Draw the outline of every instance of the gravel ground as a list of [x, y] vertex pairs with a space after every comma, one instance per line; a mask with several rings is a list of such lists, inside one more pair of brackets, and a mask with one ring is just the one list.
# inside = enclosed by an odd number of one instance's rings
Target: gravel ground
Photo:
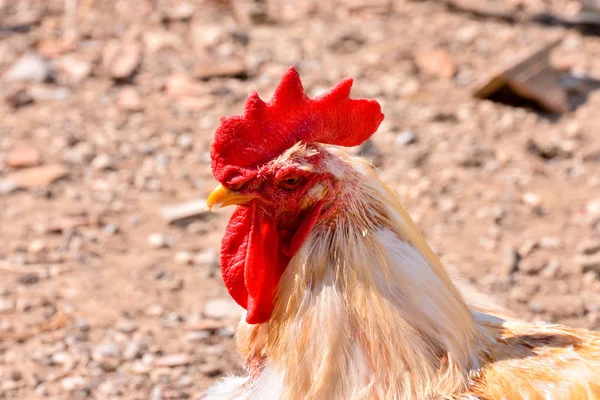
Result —
[[[212, 214], [200, 211], [189, 217], [214, 186], [208, 153], [219, 117], [241, 112], [246, 94], [255, 89], [266, 99], [288, 66], [297, 66], [309, 94], [316, 95], [348, 75], [355, 78], [354, 96], [374, 97], [381, 102], [386, 118], [378, 134], [356, 151], [371, 159], [399, 195], [446, 266], [523, 319], [553, 321], [595, 330], [600, 324], [600, 92], [568, 79], [562, 83], [571, 90], [572, 111], [557, 116], [472, 98], [473, 87], [522, 51], [557, 37], [563, 38], [551, 56], [555, 66], [577, 77], [600, 77], [600, 38], [572, 28], [521, 21], [512, 22], [451, 9], [436, 1], [232, 1], [120, 0], [113, 1], [0, 0], [0, 247], [0, 399], [198, 399], [205, 388], [220, 376], [241, 371], [232, 332], [240, 310], [227, 296], [219, 274], [218, 247], [229, 211]], [[574, 12], [573, 1], [505, 1], [523, 12]]]

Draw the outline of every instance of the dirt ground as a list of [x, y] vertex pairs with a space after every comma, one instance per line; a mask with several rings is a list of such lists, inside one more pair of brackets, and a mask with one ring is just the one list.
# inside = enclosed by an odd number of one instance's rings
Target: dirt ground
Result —
[[[222, 375], [241, 372], [232, 333], [240, 310], [227, 296], [220, 277], [218, 258], [219, 241], [230, 212], [206, 213], [169, 223], [163, 214], [164, 207], [204, 199], [216, 183], [210, 172], [209, 148], [220, 117], [241, 112], [245, 96], [253, 89], [267, 99], [288, 66], [297, 66], [309, 94], [316, 95], [347, 75], [356, 78], [352, 96], [376, 98], [387, 116], [378, 133], [359, 150], [379, 167], [381, 176], [393, 186], [445, 265], [523, 319], [552, 321], [599, 330], [600, 326], [600, 94], [571, 77], [600, 78], [600, 37], [569, 26], [484, 16], [449, 8], [437, 1], [315, 1], [37, 0], [0, 0], [0, 313], [0, 399], [200, 399], [204, 389]], [[555, 37], [563, 39], [551, 56], [556, 67], [572, 75], [561, 83], [570, 89], [573, 110], [558, 116], [472, 98], [473, 87], [522, 51]], [[505, 1], [523, 13], [576, 11], [576, 1]]]

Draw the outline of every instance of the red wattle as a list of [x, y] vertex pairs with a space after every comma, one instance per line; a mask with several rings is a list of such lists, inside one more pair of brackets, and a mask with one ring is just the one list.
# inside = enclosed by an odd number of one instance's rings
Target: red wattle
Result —
[[246, 321], [251, 324], [267, 322], [272, 313], [274, 296], [280, 278], [290, 259], [281, 252], [281, 241], [274, 222], [263, 217], [255, 205], [250, 207], [238, 206], [234, 212], [226, 229], [221, 248], [221, 268], [224, 282], [230, 294], [235, 301], [247, 310]]

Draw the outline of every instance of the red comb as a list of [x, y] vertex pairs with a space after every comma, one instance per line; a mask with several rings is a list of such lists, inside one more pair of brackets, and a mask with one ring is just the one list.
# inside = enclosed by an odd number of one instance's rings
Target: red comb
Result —
[[314, 99], [310, 99], [304, 92], [298, 72], [292, 66], [283, 77], [269, 103], [262, 101], [256, 92], [252, 92], [246, 100], [244, 115], [222, 118], [221, 123], [215, 134], [214, 142], [211, 150], [212, 168], [214, 177], [226, 186], [233, 187], [245, 182], [255, 176], [258, 168], [276, 157], [299, 141], [310, 143], [315, 142], [349, 147], [359, 145], [368, 139], [377, 129], [384, 117], [379, 104], [373, 100], [362, 99], [354, 100], [349, 98], [353, 80], [349, 78], [342, 81], [326, 93]]

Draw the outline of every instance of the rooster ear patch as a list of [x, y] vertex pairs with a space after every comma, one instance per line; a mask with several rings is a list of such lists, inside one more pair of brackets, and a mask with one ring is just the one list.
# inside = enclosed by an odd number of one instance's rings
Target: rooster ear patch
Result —
[[361, 99], [349, 99], [353, 79], [345, 79], [327, 92], [314, 99], [310, 99], [305, 92], [298, 73], [292, 66], [283, 77], [276, 89], [270, 102], [265, 102], [253, 91], [246, 100], [243, 115], [223, 118], [216, 132], [211, 150], [212, 172], [216, 179], [226, 186], [232, 187], [253, 177], [259, 167], [279, 156], [283, 152], [298, 142], [314, 143], [315, 142], [350, 147], [359, 145], [365, 141], [376, 131], [384, 117], [379, 104], [375, 100]]

